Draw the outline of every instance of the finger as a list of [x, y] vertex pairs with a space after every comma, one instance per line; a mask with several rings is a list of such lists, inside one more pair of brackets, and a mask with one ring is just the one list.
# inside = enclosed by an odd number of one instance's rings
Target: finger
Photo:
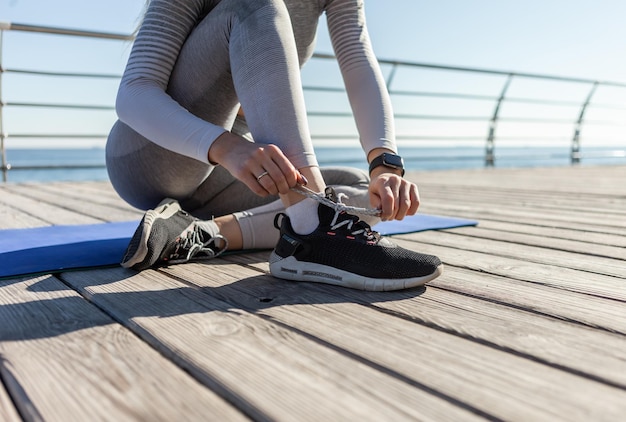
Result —
[[419, 191], [417, 185], [411, 183], [410, 190], [411, 205], [408, 212], [407, 211], [407, 215], [413, 215], [417, 213], [420, 204], [420, 200]]
[[306, 184], [306, 178], [299, 172], [282, 152], [279, 148], [273, 145], [268, 145], [268, 151], [273, 162], [277, 166], [281, 173], [275, 181], [279, 189], [280, 193], [286, 193], [292, 187], [298, 184]]
[[262, 179], [270, 177], [269, 175], [265, 175], [262, 177], [258, 177], [263, 175], [264, 171], [258, 171], [254, 174], [248, 171], [240, 180], [254, 193], [262, 197], [268, 196], [270, 192], [263, 187], [261, 183]]
[[259, 175], [257, 178], [258, 183], [270, 194], [275, 195], [279, 194], [279, 184], [285, 184], [284, 177], [281, 172], [277, 165], [274, 162], [270, 161], [264, 163], [264, 167], [265, 171], [261, 178]]
[[381, 216], [380, 216], [383, 221], [391, 220], [395, 214], [394, 205], [396, 195], [394, 193], [392, 188], [388, 185], [384, 185], [379, 192], [380, 202]]
[[410, 209], [411, 205], [411, 201], [410, 184], [408, 183], [403, 183], [399, 190], [399, 194], [396, 205], [397, 211], [395, 217], [398, 220], [402, 220], [406, 216]]
[[284, 155], [280, 149], [274, 145], [268, 144], [258, 149], [255, 154], [255, 161], [260, 164], [265, 171], [267, 171], [272, 181], [259, 181], [262, 186], [271, 194], [284, 193], [288, 193], [291, 186], [295, 186], [301, 178], [300, 174], [291, 163]]

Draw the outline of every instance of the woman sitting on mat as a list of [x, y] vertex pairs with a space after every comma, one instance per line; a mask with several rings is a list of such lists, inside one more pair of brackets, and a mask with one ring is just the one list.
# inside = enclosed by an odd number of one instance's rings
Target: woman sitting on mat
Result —
[[[443, 266], [438, 258], [401, 248], [371, 230], [369, 225], [351, 213], [357, 207], [374, 206], [383, 220], [399, 219], [416, 213], [420, 202], [416, 185], [402, 178], [404, 172], [401, 157], [397, 156], [390, 99], [368, 37], [362, 0], [150, 0], [119, 88], [116, 107], [119, 118], [112, 129], [106, 147], [107, 166], [112, 185], [126, 202], [147, 211], [123, 258], [122, 266], [137, 269], [213, 257], [226, 250], [274, 248], [270, 258], [270, 274], [283, 279], [321, 282], [368, 290], [394, 290], [420, 285], [440, 275]], [[319, 168], [310, 138], [299, 68], [313, 53], [318, 20], [325, 12], [331, 39], [341, 69], [365, 155], [370, 163], [370, 177], [356, 169]]]

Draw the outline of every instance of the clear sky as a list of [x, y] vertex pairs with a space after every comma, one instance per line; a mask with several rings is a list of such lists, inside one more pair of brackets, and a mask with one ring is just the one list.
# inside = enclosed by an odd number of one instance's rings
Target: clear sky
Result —
[[[365, 0], [368, 25], [376, 54], [380, 58], [511, 71], [547, 74], [626, 82], [626, 0]], [[144, 0], [0, 0], [0, 21], [95, 30], [129, 34], [136, 26], [144, 4]], [[71, 53], [56, 54], [55, 47], [62, 42], [58, 37], [45, 37], [8, 32], [3, 37], [3, 66], [17, 68], [42, 67], [46, 69], [121, 73], [130, 47], [121, 43], [72, 41]], [[40, 99], [57, 89], [63, 90], [63, 82], [37, 81], [5, 74], [3, 85], [3, 99], [26, 101]], [[110, 82], [100, 84], [96, 91], [74, 84], [76, 101], [99, 104], [113, 101], [116, 86]], [[111, 121], [86, 117], [82, 123], [93, 132], [104, 132]], [[320, 29], [317, 52], [332, 53], [323, 24]], [[10, 126], [9, 117], [19, 120], [24, 117], [20, 112], [7, 110], [6, 127]], [[487, 90], [489, 95], [496, 93], [501, 85], [500, 80]], [[576, 89], [576, 102], [585, 96], [587, 89]], [[46, 113], [52, 119], [55, 113]]]

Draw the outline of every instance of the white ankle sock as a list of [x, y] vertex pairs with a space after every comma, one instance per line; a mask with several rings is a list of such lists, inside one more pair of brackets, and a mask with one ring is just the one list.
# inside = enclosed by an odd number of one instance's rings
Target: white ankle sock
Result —
[[312, 233], [319, 225], [318, 208], [318, 202], [310, 198], [305, 198], [305, 199], [291, 206], [287, 207], [285, 211], [291, 222], [293, 230], [298, 234], [304, 235]]
[[[219, 229], [216, 223], [212, 220], [196, 220], [196, 225], [209, 235], [212, 238], [214, 238], [221, 233], [219, 233]], [[222, 247], [223, 240], [219, 240], [215, 243], [217, 247]], [[205, 241], [209, 239], [205, 238]]]

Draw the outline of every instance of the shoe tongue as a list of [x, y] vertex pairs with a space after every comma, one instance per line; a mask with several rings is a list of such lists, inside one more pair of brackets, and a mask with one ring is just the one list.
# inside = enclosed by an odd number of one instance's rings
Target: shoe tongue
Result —
[[[320, 203], [318, 207], [318, 215], [320, 223], [320, 226], [326, 227], [330, 227], [333, 220], [335, 218], [336, 210], [330, 206]], [[339, 202], [338, 201], [338, 197], [335, 192], [333, 188], [327, 187], [325, 191], [325, 198], [335, 203]], [[342, 221], [347, 218], [350, 219], [355, 217], [345, 214], [340, 214], [337, 219], [337, 222]]]
[[320, 223], [320, 226], [329, 227], [335, 215], [335, 209], [321, 203], [318, 206], [318, 215]]
[[[335, 215], [335, 210], [331, 207], [322, 203], [318, 204], [318, 217], [320, 222], [320, 226], [325, 227], [329, 227]], [[337, 203], [337, 196], [333, 188], [327, 187], [325, 190], [325, 198], [333, 202]]]

